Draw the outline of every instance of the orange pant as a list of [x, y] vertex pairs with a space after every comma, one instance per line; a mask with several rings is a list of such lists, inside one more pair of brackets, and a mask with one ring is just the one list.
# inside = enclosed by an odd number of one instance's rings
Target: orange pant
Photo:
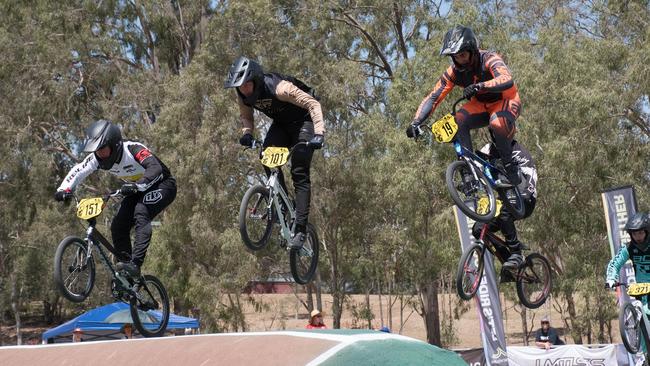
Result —
[[515, 121], [519, 116], [521, 108], [521, 103], [517, 93], [513, 99], [505, 99], [490, 103], [483, 103], [478, 101], [474, 98], [470, 101], [462, 106], [456, 113], [456, 121], [459, 127], [457, 137], [461, 145], [471, 150], [472, 146], [470, 130], [488, 126], [502, 160], [506, 164], [511, 162], [511, 158], [512, 152], [511, 143], [516, 131]]

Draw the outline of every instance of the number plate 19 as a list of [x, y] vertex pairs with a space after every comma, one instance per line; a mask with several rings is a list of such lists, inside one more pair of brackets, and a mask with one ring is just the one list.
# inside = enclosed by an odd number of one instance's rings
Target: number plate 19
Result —
[[457, 133], [458, 127], [454, 117], [450, 114], [447, 114], [437, 121], [431, 125], [431, 129], [436, 141], [441, 142], [451, 142]]

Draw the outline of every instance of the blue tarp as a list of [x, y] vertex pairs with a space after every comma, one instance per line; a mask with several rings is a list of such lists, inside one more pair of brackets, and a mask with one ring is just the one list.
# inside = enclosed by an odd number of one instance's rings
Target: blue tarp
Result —
[[[51, 343], [54, 339], [63, 337], [70, 338], [73, 330], [80, 327], [84, 334], [102, 336], [119, 334], [124, 324], [131, 321], [129, 305], [121, 302], [116, 302], [89, 311], [69, 321], [54, 328], [50, 329], [43, 333], [42, 338], [46, 343]], [[199, 324], [197, 319], [170, 314], [169, 321], [167, 329], [199, 328]], [[160, 320], [160, 312], [154, 311], [147, 313]], [[118, 338], [116, 337], [107, 337], [110, 338]]]

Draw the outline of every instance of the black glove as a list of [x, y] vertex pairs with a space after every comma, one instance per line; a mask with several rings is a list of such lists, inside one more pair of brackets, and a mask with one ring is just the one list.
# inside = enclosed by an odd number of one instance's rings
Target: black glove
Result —
[[463, 98], [464, 98], [468, 100], [472, 97], [477, 94], [477, 93], [481, 88], [480, 84], [472, 84], [463, 89]]
[[316, 149], [320, 149], [323, 147], [324, 141], [324, 136], [320, 134], [315, 134], [312, 139], [308, 142], [308, 146], [309, 146], [316, 150]]
[[420, 135], [421, 133], [421, 131], [419, 127], [419, 124], [415, 123], [413, 123], [407, 128], [406, 133], [407, 137], [410, 138], [414, 138]]
[[138, 193], [138, 189], [136, 184], [134, 183], [125, 183], [120, 189], [120, 193], [124, 196], [129, 196]]
[[55, 200], [60, 202], [63, 201], [67, 201], [72, 195], [73, 194], [69, 191], [56, 191], [54, 195]]
[[252, 134], [248, 133], [247, 133], [240, 137], [239, 143], [243, 146], [247, 147], [251, 147], [253, 146], [254, 138]]

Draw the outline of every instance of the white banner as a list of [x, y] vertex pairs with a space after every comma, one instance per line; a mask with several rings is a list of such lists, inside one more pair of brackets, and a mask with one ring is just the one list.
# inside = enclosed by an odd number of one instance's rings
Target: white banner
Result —
[[509, 366], [613, 366], [618, 365], [616, 345], [608, 345], [596, 348], [591, 348], [580, 345], [565, 345], [547, 350], [539, 348], [510, 346], [507, 348], [508, 352]]

